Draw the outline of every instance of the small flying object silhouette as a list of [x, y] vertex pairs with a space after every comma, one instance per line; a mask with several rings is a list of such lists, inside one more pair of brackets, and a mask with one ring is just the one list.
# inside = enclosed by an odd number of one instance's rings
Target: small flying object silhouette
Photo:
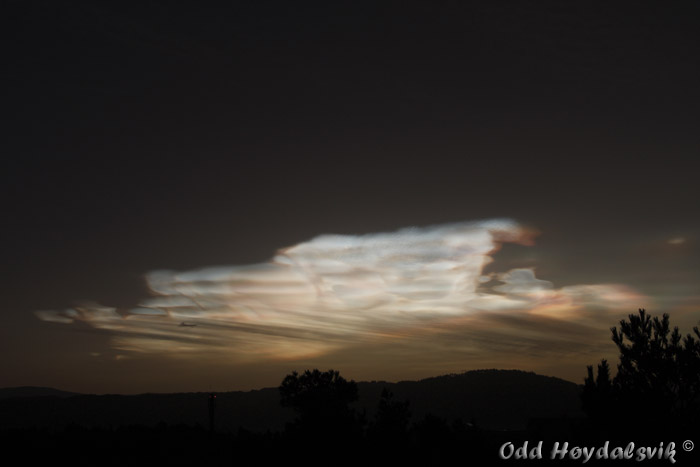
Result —
[[183, 321], [178, 325], [181, 327], [194, 327], [198, 325], [196, 324], [190, 324]]

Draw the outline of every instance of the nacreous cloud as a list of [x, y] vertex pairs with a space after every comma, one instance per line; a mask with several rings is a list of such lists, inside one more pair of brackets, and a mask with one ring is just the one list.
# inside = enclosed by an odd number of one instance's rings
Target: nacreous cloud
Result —
[[114, 348], [124, 351], [161, 352], [175, 356], [194, 355], [220, 350], [236, 360], [289, 359], [322, 355], [347, 346], [387, 339], [409, 339], [417, 333], [456, 320], [500, 312], [564, 319], [588, 307], [633, 309], [639, 296], [625, 287], [616, 285], [591, 285], [554, 288], [550, 282], [537, 279], [532, 269], [516, 269], [484, 276], [484, 267], [492, 261], [492, 255], [505, 241], [531, 245], [534, 233], [509, 220], [489, 220], [399, 230], [393, 233], [380, 233], [357, 236], [341, 235], [323, 235], [280, 251], [270, 262], [243, 266], [218, 267], [184, 272], [156, 271], [147, 274], [147, 283], [154, 295], [127, 312], [99, 305], [86, 305], [62, 311], [41, 311], [36, 314], [42, 320], [63, 323], [82, 321], [96, 328], [112, 331]]

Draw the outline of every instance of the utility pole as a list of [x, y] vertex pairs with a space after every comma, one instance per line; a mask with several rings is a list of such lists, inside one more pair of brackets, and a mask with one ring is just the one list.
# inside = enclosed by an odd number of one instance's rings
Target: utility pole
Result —
[[215, 393], [210, 393], [208, 397], [209, 421], [209, 429], [210, 435], [214, 435], [215, 419], [216, 397], [217, 397]]

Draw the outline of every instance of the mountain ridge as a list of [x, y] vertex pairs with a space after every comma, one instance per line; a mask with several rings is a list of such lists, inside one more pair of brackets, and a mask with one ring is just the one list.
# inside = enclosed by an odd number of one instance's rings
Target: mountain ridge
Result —
[[[153, 392], [149, 391], [145, 392], [131, 394], [109, 393], [96, 393], [67, 391], [57, 388], [45, 386], [9, 386], [0, 388], [0, 399], [15, 397], [41, 397], [45, 394], [33, 394], [32, 391], [40, 392], [45, 391], [47, 396], [71, 397], [77, 395], [95, 395], [130, 396], [153, 395], [181, 394], [228, 393], [245, 393], [264, 390], [277, 389], [271, 386], [246, 390], [214, 391], [191, 391], [169, 392]], [[392, 385], [406, 383], [416, 383], [443, 378], [451, 378], [460, 377], [467, 374], [485, 373], [492, 372], [509, 372], [526, 374], [530, 374], [545, 378], [550, 378], [579, 386], [583, 386], [565, 379], [553, 376], [539, 374], [532, 371], [513, 369], [503, 369], [489, 368], [487, 369], [466, 370], [460, 373], [449, 373], [442, 375], [432, 376], [414, 380], [404, 380], [394, 381], [378, 380], [356, 381], [357, 384], [385, 384]]]
[[0, 388], [0, 399], [31, 397], [70, 397], [76, 395], [80, 395], [80, 393], [66, 391], [50, 387], [36, 386], [19, 386], [13, 387]]
[[[413, 420], [417, 421], [429, 413], [449, 421], [460, 419], [487, 429], [523, 430], [532, 418], [576, 418], [582, 416], [579, 397], [582, 386], [559, 378], [518, 370], [485, 369], [430, 377], [415, 381], [366, 381], [358, 382], [359, 399], [353, 407], [366, 414], [368, 421], [373, 418], [382, 391], [385, 387], [394, 394], [395, 400], [408, 400]], [[1, 397], [17, 387], [0, 389], [0, 410], [4, 415], [0, 423], [2, 429], [38, 427], [59, 430], [73, 424], [89, 427], [106, 427], [133, 425], [155, 426], [159, 423], [208, 426], [207, 392], [171, 393], [149, 393], [134, 395], [96, 394], [78, 394], [43, 387], [43, 394], [54, 397], [36, 396]], [[230, 432], [243, 428], [253, 431], [280, 430], [295, 416], [293, 410], [279, 406], [279, 390], [275, 387], [244, 391], [217, 392], [217, 429]]]

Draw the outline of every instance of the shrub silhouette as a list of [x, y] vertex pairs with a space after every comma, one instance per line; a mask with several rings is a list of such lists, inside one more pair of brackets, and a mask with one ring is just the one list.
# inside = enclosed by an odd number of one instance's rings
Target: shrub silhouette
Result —
[[700, 332], [697, 327], [692, 328], [697, 338], [689, 334], [682, 338], [677, 327], [670, 328], [668, 314], [663, 314], [662, 318], [652, 318], [641, 308], [637, 315], [630, 314], [627, 320], [621, 320], [619, 329], [615, 327], [611, 328], [613, 341], [620, 351], [620, 359], [615, 377], [611, 379], [608, 364], [604, 359], [598, 367], [597, 376], [594, 380], [592, 365], [588, 367], [582, 398], [583, 409], [593, 421], [605, 423], [614, 418], [616, 425], [627, 422], [630, 427], [642, 427], [651, 423], [666, 424], [671, 422], [676, 426], [687, 426], [698, 411], [698, 395], [700, 391]]

